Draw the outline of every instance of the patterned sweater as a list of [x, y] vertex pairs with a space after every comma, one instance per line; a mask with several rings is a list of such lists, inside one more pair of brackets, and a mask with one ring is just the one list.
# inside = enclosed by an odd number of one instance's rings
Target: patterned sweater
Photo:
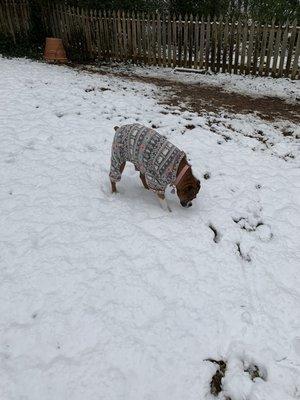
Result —
[[164, 137], [154, 130], [139, 124], [131, 124], [122, 126], [116, 130], [112, 147], [111, 165], [110, 174], [109, 174], [111, 181], [116, 182], [121, 179], [120, 167], [122, 163], [129, 161], [133, 163], [138, 171], [145, 175], [146, 181], [150, 189], [158, 193], [164, 193], [167, 186], [173, 184], [176, 179], [177, 171], [179, 164], [185, 155], [185, 153], [177, 148]]

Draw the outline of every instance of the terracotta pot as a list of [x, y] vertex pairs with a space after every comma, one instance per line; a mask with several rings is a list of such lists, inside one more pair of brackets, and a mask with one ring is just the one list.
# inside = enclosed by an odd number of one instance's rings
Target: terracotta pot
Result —
[[67, 61], [66, 53], [63, 44], [62, 39], [56, 38], [46, 38], [46, 42], [44, 54], [44, 58], [48, 61], [53, 61], [64, 63], [68, 62]]

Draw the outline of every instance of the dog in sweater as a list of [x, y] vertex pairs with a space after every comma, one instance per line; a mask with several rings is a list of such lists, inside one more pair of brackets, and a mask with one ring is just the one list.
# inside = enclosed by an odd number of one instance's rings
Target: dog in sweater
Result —
[[126, 162], [129, 161], [133, 163], [136, 169], [140, 174], [140, 178], [145, 188], [151, 190], [156, 193], [163, 208], [171, 211], [166, 202], [165, 197], [165, 190], [168, 185], [175, 187], [182, 207], [188, 207], [192, 206], [192, 200], [196, 198], [201, 186], [199, 180], [193, 175], [191, 167], [187, 161], [186, 154], [171, 143], [163, 136], [154, 130], [136, 123], [120, 126], [122, 127], [115, 127], [115, 134], [112, 146], [111, 163], [109, 176], [111, 182], [112, 192], [116, 192], [116, 182], [120, 181]]

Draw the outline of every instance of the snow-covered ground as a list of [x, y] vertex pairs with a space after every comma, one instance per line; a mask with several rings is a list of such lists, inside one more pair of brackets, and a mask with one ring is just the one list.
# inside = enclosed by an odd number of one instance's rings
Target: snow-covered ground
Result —
[[[267, 123], [254, 116], [224, 114], [201, 116], [159, 104], [159, 89], [152, 85], [129, 82], [122, 78], [77, 72], [67, 68], [22, 60], [1, 58], [0, 63], [0, 390], [0, 400], [211, 400], [210, 383], [218, 365], [206, 359], [223, 360], [228, 363], [218, 400], [291, 400], [300, 398], [300, 257], [299, 253], [300, 215], [298, 127], [287, 122]], [[117, 195], [111, 195], [108, 179], [110, 148], [114, 132], [113, 126], [136, 121], [155, 127], [175, 144], [187, 152], [195, 172], [202, 181], [202, 189], [192, 208], [183, 209], [173, 194], [168, 194], [172, 213], [163, 212], [153, 194], [144, 190], [133, 167], [127, 165]]]
[[[154, 67], [141, 67], [137, 66], [116, 64], [114, 70], [134, 75], [166, 79], [172, 81], [177, 81], [185, 83], [213, 85], [221, 88], [225, 91], [234, 92], [253, 97], [275, 97], [283, 99], [288, 102], [294, 104], [299, 104], [300, 100], [300, 80], [292, 80], [288, 78], [282, 78], [274, 79], [270, 77], [262, 77], [247, 75], [237, 75], [226, 73], [206, 73], [200, 74], [190, 69], [188, 73], [178, 67], [178, 69]], [[110, 67], [101, 66], [102, 70], [109, 70]], [[91, 69], [97, 69], [97, 66], [90, 66]]]

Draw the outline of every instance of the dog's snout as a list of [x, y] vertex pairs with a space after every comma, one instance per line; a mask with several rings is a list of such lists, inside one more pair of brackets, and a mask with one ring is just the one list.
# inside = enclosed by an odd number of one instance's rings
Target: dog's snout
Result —
[[181, 204], [184, 208], [188, 208], [192, 206], [192, 202], [190, 201], [188, 202], [184, 201], [179, 202], [181, 203]]

